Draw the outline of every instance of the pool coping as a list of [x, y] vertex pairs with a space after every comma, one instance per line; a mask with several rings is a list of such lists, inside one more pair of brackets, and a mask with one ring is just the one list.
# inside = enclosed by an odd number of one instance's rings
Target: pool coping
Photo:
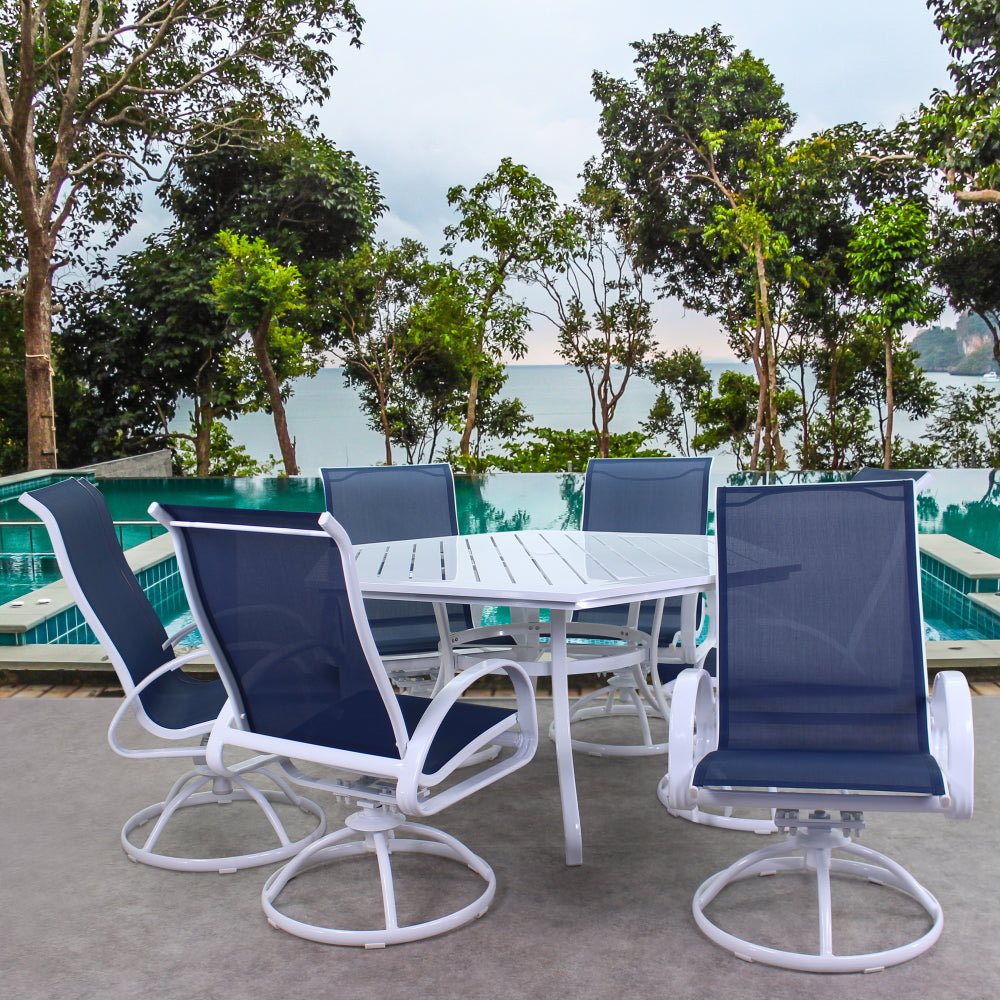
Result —
[[[61, 579], [0, 605], [0, 634], [22, 635], [43, 624], [46, 620], [75, 607], [76, 603], [64, 579]], [[125, 550], [125, 556], [129, 566], [137, 574], [174, 557], [174, 550], [169, 535], [163, 534]]]

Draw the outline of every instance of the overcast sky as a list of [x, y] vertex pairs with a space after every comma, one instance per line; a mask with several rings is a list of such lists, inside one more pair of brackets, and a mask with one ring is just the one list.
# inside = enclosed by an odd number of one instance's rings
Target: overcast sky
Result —
[[[633, 69], [630, 43], [670, 29], [689, 33], [714, 22], [770, 66], [798, 117], [797, 135], [851, 120], [890, 126], [928, 97], [933, 87], [947, 87], [947, 54], [922, 0], [611, 0], [362, 0], [359, 5], [366, 19], [360, 51], [339, 44], [332, 98], [319, 112], [324, 134], [377, 172], [389, 210], [378, 235], [392, 241], [411, 235], [435, 251], [441, 246], [443, 227], [455, 218], [444, 197], [450, 185], [475, 183], [506, 155], [524, 164], [568, 200], [576, 193], [582, 164], [599, 150], [596, 103], [589, 93], [594, 69], [629, 78]], [[668, 349], [686, 344], [699, 348], [706, 360], [726, 358], [730, 352], [713, 322], [666, 303], [658, 312], [658, 338]], [[551, 363], [553, 338], [541, 320], [530, 340], [528, 363]]]

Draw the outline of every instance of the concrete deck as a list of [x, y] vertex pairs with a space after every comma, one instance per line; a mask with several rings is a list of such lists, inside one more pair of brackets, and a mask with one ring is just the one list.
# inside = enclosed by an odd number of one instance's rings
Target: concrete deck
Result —
[[[160, 798], [180, 768], [175, 761], [124, 761], [109, 750], [104, 732], [117, 703], [114, 699], [10, 697], [0, 700], [0, 744], [4, 757], [0, 835], [0, 995], [6, 1000], [133, 1000], [138, 996], [169, 1000], [297, 1000], [304, 997], [395, 1000], [641, 1000], [855, 998], [982, 1000], [1000, 995], [1000, 869], [995, 860], [1000, 790], [1000, 698], [974, 698], [978, 768], [976, 818], [957, 824], [932, 816], [870, 815], [864, 842], [899, 860], [939, 897], [945, 912], [944, 936], [926, 956], [874, 975], [814, 976], [743, 963], [713, 945], [698, 932], [690, 912], [690, 898], [702, 879], [764, 842], [751, 834], [709, 829], [669, 817], [654, 797], [664, 760], [577, 758], [586, 863], [576, 870], [564, 867], [552, 748], [546, 740], [533, 764], [438, 816], [436, 822], [484, 856], [497, 871], [498, 894], [489, 912], [473, 925], [425, 942], [369, 952], [311, 944], [269, 927], [259, 907], [259, 891], [270, 868], [228, 875], [175, 873], [128, 863], [117, 842], [120, 825], [134, 811]], [[762, 934], [778, 920], [812, 931], [805, 913], [810, 891], [757, 879], [736, 889], [729, 916], [750, 922]], [[912, 906], [889, 890], [869, 885], [847, 890], [834, 919], [856, 920], [864, 932], [891, 937], [913, 921]], [[179, 836], [192, 845], [248, 826], [230, 821], [238, 805], [194, 817]], [[321, 895], [343, 891], [351, 874], [307, 875]], [[334, 824], [345, 812], [328, 797], [317, 796]], [[778, 892], [771, 906], [749, 901], [750, 894]]]

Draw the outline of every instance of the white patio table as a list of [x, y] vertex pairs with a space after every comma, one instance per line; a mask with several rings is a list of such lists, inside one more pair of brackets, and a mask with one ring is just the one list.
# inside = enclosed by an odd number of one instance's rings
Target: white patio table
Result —
[[715, 540], [711, 536], [540, 530], [439, 537], [357, 545], [357, 566], [364, 597], [505, 606], [550, 611], [550, 644], [554, 736], [564, 827], [566, 864], [582, 865], [582, 837], [570, 732], [568, 677], [571, 672], [590, 672], [594, 667], [585, 659], [573, 662], [567, 655], [567, 621], [577, 609], [688, 595], [692, 613], [682, 616], [689, 625], [682, 636], [682, 660], [693, 663], [695, 642], [693, 609], [699, 593], [715, 594]]

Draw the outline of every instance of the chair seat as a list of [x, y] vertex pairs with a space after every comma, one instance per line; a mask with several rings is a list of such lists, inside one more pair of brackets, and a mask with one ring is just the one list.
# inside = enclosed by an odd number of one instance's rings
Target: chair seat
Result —
[[151, 684], [142, 698], [143, 707], [150, 719], [163, 728], [181, 730], [189, 727], [214, 721], [218, 716], [227, 698], [227, 693], [220, 678], [200, 680], [189, 677], [179, 670], [173, 670]]
[[[282, 732], [270, 733], [279, 737], [338, 749], [398, 759], [399, 755], [388, 718], [381, 709], [381, 698], [377, 692], [362, 692], [327, 708], [320, 708], [306, 719]], [[439, 769], [463, 749], [493, 727], [517, 714], [513, 709], [459, 702], [452, 707], [434, 739], [426, 760], [425, 771], [431, 773]], [[408, 734], [412, 735], [432, 700], [415, 696], [398, 695], [398, 699]]]
[[894, 752], [753, 750], [742, 749], [710, 751], [697, 765], [692, 782], [695, 787], [778, 788], [867, 791], [931, 795], [943, 795], [945, 791], [944, 779], [936, 761], [931, 754]]

